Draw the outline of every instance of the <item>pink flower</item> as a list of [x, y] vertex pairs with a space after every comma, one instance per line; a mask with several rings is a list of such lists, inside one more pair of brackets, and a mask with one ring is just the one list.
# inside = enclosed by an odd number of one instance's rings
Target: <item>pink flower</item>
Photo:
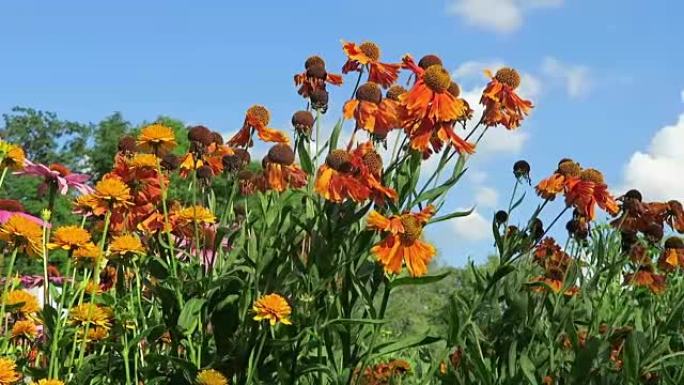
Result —
[[82, 194], [92, 193], [93, 189], [85, 183], [90, 179], [89, 175], [71, 172], [68, 167], [56, 163], [48, 166], [38, 163], [34, 163], [26, 159], [25, 165], [23, 170], [14, 173], [18, 175], [30, 175], [44, 178], [44, 183], [39, 186], [39, 191], [43, 191], [47, 190], [50, 184], [54, 183], [61, 195], [66, 195], [70, 187], [74, 188]]
[[19, 202], [15, 200], [4, 199], [0, 199], [0, 224], [4, 224], [8, 221], [10, 217], [16, 214], [32, 221], [40, 225], [41, 227], [46, 225], [50, 228], [50, 225], [46, 223], [41, 219], [26, 213], [24, 211], [23, 205]]

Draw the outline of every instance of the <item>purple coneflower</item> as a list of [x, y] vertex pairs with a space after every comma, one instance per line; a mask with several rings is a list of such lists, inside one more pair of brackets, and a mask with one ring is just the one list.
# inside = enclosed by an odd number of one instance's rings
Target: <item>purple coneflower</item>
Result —
[[90, 179], [90, 175], [75, 173], [65, 166], [57, 163], [52, 164], [48, 166], [38, 163], [34, 163], [26, 159], [24, 169], [14, 173], [18, 175], [30, 175], [44, 178], [44, 182], [39, 187], [39, 192], [45, 192], [52, 184], [57, 187], [57, 191], [62, 195], [66, 195], [70, 187], [74, 188], [82, 194], [92, 193], [93, 189], [85, 183]]

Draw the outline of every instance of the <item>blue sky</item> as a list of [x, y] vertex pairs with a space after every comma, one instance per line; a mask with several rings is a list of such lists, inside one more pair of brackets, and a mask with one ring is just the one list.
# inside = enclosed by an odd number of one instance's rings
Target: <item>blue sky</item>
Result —
[[[438, 244], [442, 261], [459, 265], [469, 257], [481, 261], [490, 250], [489, 219], [495, 209], [506, 205], [511, 184], [510, 165], [520, 157], [531, 162], [535, 181], [551, 172], [563, 156], [603, 170], [615, 191], [634, 185], [646, 190], [652, 199], [684, 198], [684, 182], [678, 167], [684, 160], [684, 152], [674, 144], [684, 141], [682, 93], [684, 86], [684, 56], [679, 25], [684, 3], [663, 0], [646, 3], [620, 0], [449, 0], [416, 2], [392, 1], [298, 2], [184, 2], [178, 1], [58, 2], [6, 1], [1, 4], [0, 42], [4, 52], [0, 65], [0, 112], [5, 113], [17, 104], [56, 112], [63, 119], [95, 122], [117, 110], [133, 123], [152, 120], [161, 113], [227, 133], [239, 128], [245, 109], [256, 102], [271, 108], [275, 127], [288, 128], [291, 113], [303, 105], [292, 84], [292, 75], [301, 70], [305, 58], [313, 53], [325, 56], [330, 71], [344, 64], [339, 39], [352, 41], [373, 40], [382, 47], [385, 60], [396, 61], [407, 51], [417, 56], [437, 52], [465, 89], [475, 95], [485, 81], [480, 70], [505, 63], [524, 72], [523, 90], [537, 105], [530, 119], [514, 134], [499, 132], [479, 151], [465, 181], [451, 193], [448, 208], [477, 206], [477, 215], [437, 226], [427, 236]], [[333, 92], [329, 121], [335, 120], [350, 89]], [[537, 203], [530, 193], [528, 208]]]

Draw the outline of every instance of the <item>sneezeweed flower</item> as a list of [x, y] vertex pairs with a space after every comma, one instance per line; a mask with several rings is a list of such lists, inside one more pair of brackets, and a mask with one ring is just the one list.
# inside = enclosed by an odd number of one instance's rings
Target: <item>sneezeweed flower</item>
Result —
[[367, 41], [358, 45], [351, 42], [343, 42], [343, 50], [348, 58], [341, 71], [345, 74], [352, 71], [361, 71], [366, 67], [369, 74], [368, 81], [376, 83], [386, 88], [396, 82], [401, 66], [400, 64], [394, 64], [384, 63], [380, 61], [381, 52], [379, 47], [373, 42]]
[[257, 321], [268, 320], [271, 326], [281, 323], [287, 325], [291, 325], [290, 317], [292, 310], [286, 299], [279, 294], [271, 293], [261, 297], [253, 304], [253, 311], [255, 315], [253, 319]]
[[163, 155], [173, 149], [176, 145], [175, 136], [172, 129], [162, 124], [156, 123], [143, 127], [137, 139], [138, 148], [144, 151], [150, 151], [159, 156]]
[[530, 175], [531, 170], [530, 165], [527, 161], [523, 160], [519, 160], [514, 163], [513, 170], [514, 176], [519, 180], [527, 181], [529, 185], [531, 184]]
[[269, 188], [278, 192], [282, 192], [289, 188], [299, 188], [305, 186], [307, 182], [307, 175], [298, 165], [294, 164], [295, 156], [294, 152], [287, 144], [277, 144], [270, 149], [266, 158], [264, 173], [268, 184]]
[[613, 197], [608, 191], [608, 188], [604, 181], [602, 173], [594, 169], [585, 169], [580, 172], [579, 178], [574, 178], [568, 181], [566, 195], [566, 204], [574, 206], [579, 214], [591, 220], [595, 219], [595, 206], [597, 205], [611, 215], [616, 215], [619, 210], [617, 203]]
[[557, 195], [566, 191], [569, 182], [579, 177], [582, 170], [579, 164], [570, 159], [562, 159], [559, 163], [556, 171], [549, 177], [541, 181], [535, 188], [538, 195], [544, 199], [550, 200], [554, 200]]
[[363, 374], [359, 374], [359, 368], [355, 371], [354, 376], [357, 377], [360, 375], [360, 381], [356, 381], [366, 385], [384, 385], [389, 384], [402, 383], [401, 378], [411, 371], [411, 366], [407, 361], [399, 359], [394, 359], [384, 363], [382, 362], [372, 366], [365, 367]]
[[32, 162], [26, 159], [24, 169], [15, 173], [18, 175], [27, 175], [41, 177], [45, 181], [39, 187], [39, 192], [43, 193], [53, 186], [59, 194], [66, 195], [70, 188], [77, 190], [80, 194], [87, 194], [92, 192], [92, 188], [86, 182], [90, 179], [89, 175], [72, 172], [69, 168], [61, 164], [55, 163], [47, 165]]
[[253, 144], [252, 137], [253, 132], [256, 131], [257, 135], [262, 141], [269, 142], [284, 143], [289, 144], [289, 139], [285, 133], [268, 127], [270, 120], [270, 112], [264, 107], [260, 105], [253, 105], [247, 110], [245, 119], [242, 127], [228, 142], [229, 146], [249, 147]]
[[34, 221], [23, 216], [15, 213], [0, 227], [0, 239], [9, 245], [30, 256], [40, 256], [42, 251], [42, 229], [40, 225]]
[[114, 209], [125, 208], [132, 206], [130, 189], [120, 178], [113, 176], [106, 176], [95, 185], [94, 197], [96, 198], [96, 205], [93, 211], [96, 215], [102, 215], [105, 213]]
[[229, 173], [235, 173], [243, 169], [250, 163], [251, 159], [249, 152], [243, 149], [236, 148], [238, 149], [234, 149], [232, 154], [227, 154], [222, 157], [222, 163], [225, 171]]
[[665, 275], [655, 273], [652, 265], [648, 264], [643, 264], [638, 267], [637, 271], [633, 273], [625, 274], [624, 279], [624, 283], [638, 287], [645, 287], [655, 294], [660, 294], [664, 292], [666, 288], [666, 279]]
[[109, 259], [118, 259], [125, 260], [132, 257], [146, 254], [145, 250], [139, 238], [131, 234], [125, 234], [123, 235], [115, 236], [109, 245], [109, 253], [108, 255]]
[[4, 224], [14, 215], [18, 215], [23, 217], [34, 222], [42, 227], [47, 223], [40, 218], [39, 218], [24, 212], [25, 210], [23, 206], [20, 202], [16, 200], [6, 199], [0, 199], [0, 224]]
[[326, 83], [338, 86], [342, 84], [344, 79], [339, 75], [327, 73], [324, 60], [318, 56], [310, 56], [305, 62], [305, 71], [302, 73], [294, 75], [295, 86], [300, 86], [298, 93], [305, 98], [309, 97], [314, 90], [325, 90]]
[[312, 92], [309, 98], [310, 100], [312, 109], [313, 109], [323, 114], [327, 113], [329, 99], [329, 95], [327, 90], [321, 89], [317, 89]]
[[386, 200], [396, 200], [397, 194], [393, 188], [386, 187], [382, 184], [383, 166], [383, 161], [381, 156], [375, 151], [372, 142], [366, 142], [358, 145], [356, 149], [352, 152], [352, 156], [361, 159], [361, 167], [357, 170], [358, 177], [362, 178], [371, 191], [371, 197], [377, 205], [382, 206]]
[[181, 161], [179, 157], [177, 155], [169, 153], [165, 155], [162, 159], [160, 164], [162, 168], [163, 169], [167, 171], [173, 171], [177, 170], [179, 166]]
[[405, 88], [399, 85], [392, 85], [387, 91], [381, 102], [379, 103], [372, 136], [374, 140], [384, 141], [390, 131], [401, 128], [406, 115], [404, 106], [400, 102], [400, 96], [408, 92]]
[[680, 237], [668, 237], [664, 244], [664, 248], [658, 261], [658, 267], [664, 271], [670, 272], [679, 267], [684, 267], [684, 242]]
[[12, 338], [16, 339], [25, 340], [33, 340], [38, 334], [38, 329], [34, 321], [26, 319], [16, 321], [12, 327], [11, 334]]
[[453, 125], [466, 114], [467, 110], [463, 100], [454, 97], [449, 91], [452, 82], [449, 72], [440, 65], [432, 65], [422, 72], [413, 86], [408, 92], [399, 97], [406, 110], [406, 116], [404, 127], [409, 137], [412, 148], [421, 152], [428, 156], [433, 151], [438, 152], [445, 142], [452, 145], [458, 153], [474, 153], [474, 146], [467, 142], [454, 132]]
[[360, 168], [364, 167], [362, 158], [357, 155], [341, 149], [335, 149], [330, 152], [326, 158], [325, 162], [318, 170], [314, 187], [315, 191], [327, 200], [338, 203], [348, 199], [358, 202], [362, 202], [368, 199], [371, 193], [371, 189], [366, 180], [362, 180], [357, 172]]
[[120, 138], [117, 147], [118, 152], [126, 156], [130, 155], [137, 152], [137, 146], [136, 139], [132, 136], [127, 135]]
[[3, 357], [0, 357], [0, 385], [11, 385], [17, 382], [21, 378], [19, 374], [16, 369], [16, 363], [11, 359]]
[[500, 69], [493, 76], [490, 71], [486, 71], [487, 76], [491, 78], [484, 91], [480, 100], [480, 104], [484, 105], [485, 109], [483, 113], [483, 123], [487, 126], [495, 126], [500, 124], [510, 130], [519, 127], [521, 122], [533, 107], [532, 102], [519, 97], [515, 91], [520, 84], [521, 80], [520, 76], [516, 70], [512, 68], [505, 67]]
[[195, 381], [196, 385], [228, 385], [228, 380], [223, 374], [216, 370], [212, 369], [207, 369], [199, 372], [197, 376]]
[[303, 110], [294, 113], [292, 117], [292, 123], [293, 127], [298, 134], [304, 137], [309, 138], [311, 134], [315, 119], [311, 112]]
[[423, 228], [434, 214], [434, 207], [428, 206], [419, 213], [407, 213], [386, 217], [375, 211], [371, 211], [368, 220], [368, 228], [387, 233], [382, 241], [371, 248], [372, 252], [383, 266], [387, 273], [399, 274], [405, 264], [411, 276], [421, 276], [426, 274], [428, 265], [436, 253], [436, 248], [421, 239]]
[[91, 243], [91, 236], [88, 231], [78, 226], [69, 225], [57, 228], [52, 235], [52, 242], [47, 244], [49, 249], [60, 249], [72, 252]]
[[40, 379], [39, 381], [31, 383], [33, 384], [31, 385], [64, 385], [64, 382], [60, 380], [54, 379]]
[[26, 159], [24, 151], [20, 146], [13, 144], [8, 143], [0, 140], [0, 169], [8, 168], [17, 171], [23, 169]]
[[[369, 82], [360, 86], [357, 90], [354, 99], [349, 100], [344, 104], [343, 111], [343, 115], [345, 119], [355, 118], [356, 122], [356, 128], [365, 130], [371, 134], [375, 134], [376, 121], [383, 121], [387, 122], [396, 120], [396, 117], [388, 116], [380, 116], [380, 114], [388, 114], [393, 112], [386, 108], [380, 110], [380, 105], [383, 98], [381, 88], [375, 83]], [[382, 133], [386, 136], [386, 132]]]
[[25, 316], [36, 312], [40, 310], [40, 307], [37, 298], [29, 292], [25, 290], [13, 290], [5, 293], [4, 302], [5, 306], [13, 308], [14, 309], [8, 310], [13, 313], [17, 313]]

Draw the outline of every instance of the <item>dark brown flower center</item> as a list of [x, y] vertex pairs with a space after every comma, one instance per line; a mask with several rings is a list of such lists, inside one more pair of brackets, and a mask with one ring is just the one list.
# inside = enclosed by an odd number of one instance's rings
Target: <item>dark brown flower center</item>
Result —
[[569, 177], [574, 177], [579, 176], [581, 172], [581, 168], [578, 163], [568, 159], [567, 160], [561, 161], [558, 166], [558, 173], [564, 176]]
[[422, 225], [418, 219], [414, 216], [410, 214], [406, 214], [401, 216], [400, 220], [404, 228], [404, 231], [401, 235], [402, 242], [409, 244], [419, 239], [422, 233]]
[[57, 163], [54, 163], [48, 166], [53, 171], [55, 171], [61, 175], [59, 176], [66, 176], [70, 174], [71, 174], [71, 170], [67, 167], [61, 164]]
[[520, 84], [521, 79], [519, 73], [514, 69], [509, 67], [505, 67], [498, 70], [495, 75], [496, 80], [502, 83], [507, 85], [513, 89], [516, 89]]
[[437, 56], [433, 54], [429, 54], [424, 56], [418, 61], [418, 66], [424, 69], [426, 69], [434, 65], [438, 65], [442, 66], [443, 64], [441, 59]]
[[247, 114], [251, 116], [264, 126], [268, 125], [270, 121], [270, 114], [268, 110], [264, 107], [259, 105], [254, 105], [248, 109]]
[[400, 96], [408, 91], [403, 87], [399, 85], [393, 85], [387, 90], [386, 94], [386, 98], [392, 100], [398, 101]]
[[161, 162], [161, 166], [165, 169], [171, 171], [175, 170], [179, 167], [180, 163], [180, 161], [179, 157], [173, 154], [168, 154], [163, 157], [163, 158]]
[[669, 238], [665, 241], [664, 245], [666, 249], [684, 249], [684, 241], [682, 241], [682, 239], [678, 237], [673, 236]]
[[371, 82], [367, 82], [359, 87], [356, 92], [356, 96], [358, 100], [366, 101], [374, 103], [379, 103], [382, 99], [382, 93], [380, 87], [375, 83]]
[[307, 70], [311, 67], [315, 65], [325, 66], [325, 63], [323, 59], [319, 56], [314, 55], [310, 57], [306, 60], [304, 65]]
[[427, 68], [423, 76], [423, 80], [428, 87], [435, 92], [441, 93], [448, 90], [451, 84], [451, 78], [449, 72], [441, 66], [437, 65], [434, 65], [428, 68]]
[[383, 168], [383, 162], [381, 157], [378, 153], [374, 151], [370, 151], [364, 155], [362, 159], [364, 164], [366, 165], [371, 173], [376, 176], [380, 176], [382, 172]]
[[207, 146], [212, 143], [213, 138], [212, 133], [207, 127], [201, 125], [189, 127], [188, 134], [188, 139], [193, 142], [201, 143], [203, 145]]
[[316, 64], [311, 66], [307, 68], [306, 73], [307, 77], [316, 79], [325, 80], [327, 77], [327, 72], [324, 66], [319, 64]]
[[119, 140], [118, 147], [118, 151], [121, 152], [128, 153], [132, 153], [136, 151], [137, 149], [136, 140], [134, 137], [130, 136], [124, 136]]
[[380, 50], [378, 46], [374, 43], [369, 41], [362, 43], [359, 47], [362, 52], [369, 58], [373, 61], [375, 61], [379, 60], [380, 56]]
[[325, 113], [327, 109], [329, 96], [327, 91], [324, 89], [315, 89], [310, 95], [310, 100], [313, 108], [319, 110], [324, 113]]
[[448, 91], [452, 96], [456, 97], [456, 98], [460, 96], [461, 91], [460, 86], [456, 83], [452, 81], [448, 89]]
[[340, 149], [335, 149], [330, 152], [326, 158], [326, 164], [331, 168], [337, 171], [342, 172], [348, 172], [352, 169], [351, 159], [351, 155], [347, 151]]
[[283, 165], [291, 165], [295, 159], [295, 155], [292, 149], [288, 145], [280, 143], [282, 144], [277, 144], [270, 149], [268, 153], [268, 157], [270, 161]]

